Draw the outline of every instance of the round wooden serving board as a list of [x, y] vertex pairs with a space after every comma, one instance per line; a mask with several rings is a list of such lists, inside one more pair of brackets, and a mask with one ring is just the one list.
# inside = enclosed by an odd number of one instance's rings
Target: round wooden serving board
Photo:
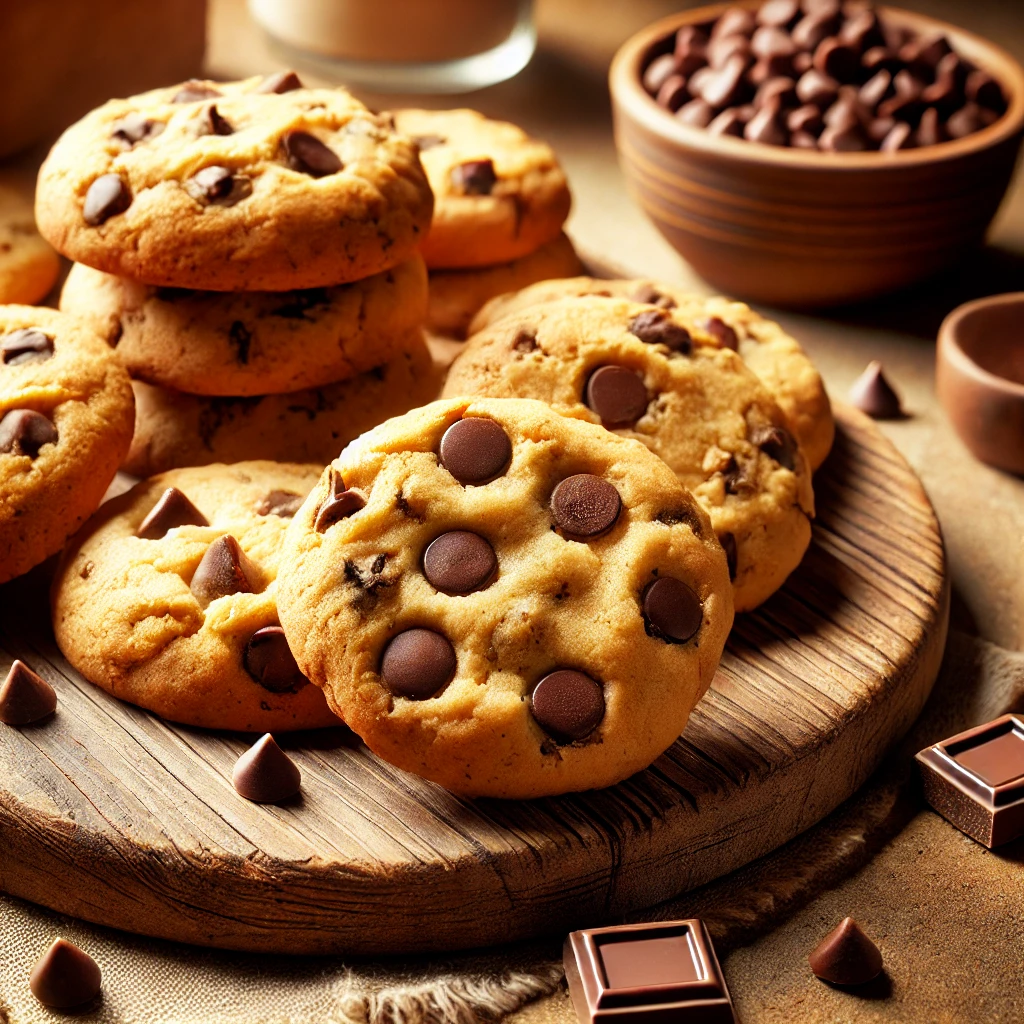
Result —
[[710, 881], [781, 845], [816, 822], [856, 790], [917, 716], [935, 679], [944, 646], [949, 600], [941, 533], [925, 492], [904, 460], [867, 417], [840, 407], [836, 448], [814, 482], [818, 507], [812, 547], [786, 587], [757, 612], [738, 619], [715, 681], [679, 740], [646, 771], [611, 789], [531, 802], [467, 801], [377, 760], [345, 728], [284, 738], [303, 772], [303, 794], [284, 807], [252, 805], [235, 794], [229, 774], [247, 739], [168, 724], [85, 683], [62, 658], [52, 638], [42, 571], [0, 589], [0, 671], [19, 656], [56, 686], [59, 710], [50, 721], [20, 730], [0, 725], [0, 889], [83, 919], [153, 936], [244, 950], [370, 954], [457, 949], [594, 925]]

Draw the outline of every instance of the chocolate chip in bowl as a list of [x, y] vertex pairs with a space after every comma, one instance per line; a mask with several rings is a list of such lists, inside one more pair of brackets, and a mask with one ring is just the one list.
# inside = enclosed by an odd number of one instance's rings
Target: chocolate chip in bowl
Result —
[[981, 241], [1010, 181], [1024, 128], [1024, 68], [997, 46], [954, 26], [921, 14], [865, 4], [762, 2], [685, 11], [649, 26], [621, 46], [610, 71], [616, 139], [623, 168], [634, 195], [659, 229], [698, 273], [722, 291], [779, 306], [811, 308], [856, 301], [901, 288], [953, 264]]

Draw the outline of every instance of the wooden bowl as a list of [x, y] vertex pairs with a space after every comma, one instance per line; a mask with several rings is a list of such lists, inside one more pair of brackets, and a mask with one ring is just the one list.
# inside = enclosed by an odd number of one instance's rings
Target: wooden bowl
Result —
[[941, 325], [938, 336], [936, 383], [938, 396], [958, 434], [972, 453], [982, 462], [1024, 476], [1024, 291], [979, 299], [962, 305], [949, 314]]
[[622, 166], [633, 194], [667, 239], [705, 280], [726, 293], [775, 306], [812, 308], [861, 300], [911, 284], [951, 265], [982, 240], [1010, 182], [1024, 130], [1024, 70], [1007, 52], [975, 35], [925, 15], [885, 7], [878, 9], [892, 22], [920, 33], [944, 33], [957, 52], [997, 77], [1008, 97], [1008, 110], [998, 121], [973, 135], [938, 145], [893, 153], [827, 153], [772, 146], [714, 134], [684, 124], [654, 102], [641, 86], [641, 73], [651, 56], [668, 48], [668, 41], [680, 27], [711, 21], [729, 6], [723, 4], [685, 11], [656, 22], [629, 39], [617, 53], [609, 69], [615, 136]]

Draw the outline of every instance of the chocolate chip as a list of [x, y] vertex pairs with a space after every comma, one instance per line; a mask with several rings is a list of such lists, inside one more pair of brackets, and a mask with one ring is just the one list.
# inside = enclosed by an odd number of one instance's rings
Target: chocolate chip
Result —
[[301, 672], [290, 649], [282, 627], [273, 625], [260, 628], [249, 639], [243, 655], [243, 664], [249, 675], [263, 688], [274, 693], [296, 692], [309, 683]]
[[54, 688], [20, 660], [15, 659], [0, 689], [0, 721], [11, 726], [23, 726], [42, 720], [54, 712], [58, 703]]
[[110, 218], [127, 210], [132, 200], [131, 192], [118, 174], [110, 173], [97, 177], [88, 188], [83, 205], [83, 217], [86, 223], [92, 226], [100, 225]]
[[226, 198], [231, 193], [233, 182], [233, 176], [230, 170], [222, 166], [212, 165], [202, 169], [186, 181], [185, 188], [193, 198], [208, 201]]
[[491, 583], [497, 571], [498, 563], [493, 547], [487, 540], [473, 532], [460, 530], [445, 533], [436, 538], [426, 549], [423, 560], [423, 571], [428, 581], [438, 590], [450, 595], [466, 594], [483, 589]]
[[981, 108], [973, 102], [968, 102], [958, 111], [952, 114], [946, 124], [946, 128], [952, 138], [960, 138], [980, 130], [986, 125], [981, 115]]
[[46, 361], [54, 355], [54, 345], [52, 337], [37, 328], [23, 328], [11, 332], [3, 337], [0, 348], [4, 365], [19, 365]]
[[531, 696], [531, 710], [534, 718], [544, 731], [560, 742], [565, 743], [583, 740], [593, 732], [603, 719], [605, 712], [604, 688], [591, 677], [579, 671], [568, 669], [558, 669], [543, 677], [536, 685]]
[[741, 114], [739, 108], [732, 107], [725, 110], [716, 117], [708, 126], [708, 130], [712, 135], [742, 137], [746, 120]]
[[728, 570], [730, 581], [734, 581], [736, 577], [737, 571], [738, 558], [737, 545], [733, 533], [725, 533], [718, 538], [726, 556]]
[[0, 420], [0, 453], [36, 458], [40, 450], [44, 445], [58, 442], [58, 433], [56, 427], [47, 417], [35, 411], [15, 409], [7, 412]]
[[210, 544], [195, 571], [189, 588], [203, 609], [218, 598], [238, 593], [252, 593], [254, 589], [252, 582], [259, 572], [232, 535], [224, 535]]
[[986, 72], [979, 70], [974, 70], [967, 77], [965, 87], [966, 96], [969, 100], [998, 113], [1004, 112], [1006, 108], [1006, 98], [998, 81]]
[[273, 490], [256, 504], [255, 509], [258, 515], [264, 516], [273, 515], [285, 518], [293, 517], [302, 505], [304, 500], [303, 496], [290, 491], [278, 490]]
[[821, 108], [829, 106], [838, 97], [839, 83], [830, 77], [822, 73], [815, 68], [811, 68], [801, 76], [797, 83], [796, 88], [798, 99], [804, 104], [809, 104]]
[[672, 351], [688, 354], [692, 351], [692, 338], [687, 330], [660, 311], [651, 310], [640, 313], [630, 321], [628, 328], [631, 333], [644, 343], [664, 345]]
[[899, 419], [903, 414], [900, 398], [884, 375], [881, 362], [875, 360], [870, 363], [850, 388], [848, 395], [849, 401], [861, 411], [876, 419]]
[[295, 71], [286, 70], [265, 77], [253, 92], [264, 94], [281, 94], [303, 88], [303, 84]]
[[787, 470], [794, 471], [796, 466], [798, 449], [795, 440], [789, 432], [783, 428], [775, 426], [770, 426], [751, 431], [750, 441], [766, 455]]
[[550, 506], [555, 524], [568, 539], [579, 540], [594, 539], [612, 528], [620, 514], [622, 505], [620, 495], [613, 485], [600, 477], [590, 474], [577, 474], [564, 479], [555, 487], [550, 500]]
[[783, 27], [795, 20], [800, 13], [800, 5], [798, 0], [765, 0], [756, 12], [756, 21], [761, 25]]
[[849, 46], [858, 54], [862, 53], [873, 45], [884, 42], [884, 38], [880, 33], [877, 15], [871, 9], [862, 9], [848, 18], [839, 31], [838, 37], [841, 42]]
[[673, 577], [660, 577], [645, 588], [642, 597], [642, 606], [646, 632], [650, 635], [670, 643], [685, 643], [697, 633], [701, 626], [703, 611], [699, 597], [688, 585]]
[[503, 474], [512, 458], [512, 443], [504, 429], [494, 420], [483, 417], [471, 417], [457, 421], [448, 428], [442, 437], [439, 449], [440, 462], [461, 484], [484, 484]]
[[672, 75], [661, 86], [656, 96], [656, 101], [659, 105], [672, 112], [679, 111], [690, 97], [686, 84], [686, 80], [680, 75]]
[[777, 105], [766, 107], [758, 111], [746, 125], [743, 134], [745, 139], [767, 145], [784, 146], [788, 141], [788, 133], [783, 122], [781, 112]]
[[844, 986], [861, 985], [878, 976], [883, 966], [882, 956], [877, 947], [852, 917], [846, 917], [833, 931], [829, 933], [809, 955], [808, 960], [813, 973], [819, 978], [834, 984]]
[[186, 525], [209, 526], [208, 520], [179, 489], [172, 487], [165, 490], [149, 513], [138, 527], [136, 536], [143, 539], [161, 539], [170, 529]]
[[756, 23], [753, 13], [745, 8], [737, 7], [731, 7], [726, 10], [713, 25], [710, 35], [712, 40], [720, 37], [736, 35], [743, 35], [750, 36], [756, 28]]
[[819, 108], [811, 104], [806, 104], [788, 113], [786, 120], [786, 124], [791, 133], [805, 133], [815, 136], [820, 133], [824, 126], [824, 122]]
[[833, 152], [857, 152], [869, 149], [866, 135], [859, 123], [853, 124], [846, 124], [840, 127], [826, 127], [818, 140], [818, 145], [820, 149]]
[[822, 41], [814, 51], [813, 66], [822, 74], [839, 82], [851, 82], [857, 77], [859, 66], [857, 50], [834, 37], [828, 37]]
[[718, 317], [713, 317], [704, 321], [704, 328], [718, 342], [720, 346], [738, 353], [738, 336], [733, 328]]
[[790, 133], [789, 144], [792, 148], [818, 150], [818, 138], [813, 134], [807, 131], [798, 131]]
[[772, 58], [779, 57], [789, 59], [795, 54], [796, 48], [790, 35], [782, 29], [771, 25], [762, 25], [755, 32], [751, 40], [751, 51], [759, 58]]
[[655, 517], [655, 521], [669, 526], [681, 524], [687, 524], [695, 536], [699, 538], [703, 536], [703, 526], [699, 516], [694, 509], [677, 508], [661, 511]]
[[[731, 57], [738, 56], [742, 58], [745, 66], [751, 62], [750, 39], [736, 34], [717, 38], [709, 44], [706, 53], [708, 61], [712, 69], [721, 68]], [[691, 80], [691, 88], [695, 89], [696, 85]]]
[[701, 128], [707, 127], [715, 115], [713, 108], [703, 100], [698, 98], [683, 104], [676, 112], [676, 118], [682, 123]]
[[636, 302], [658, 306], [662, 309], [671, 309], [676, 307], [677, 303], [672, 297], [664, 294], [649, 283], [641, 282], [634, 290], [629, 297]]
[[706, 34], [695, 26], [684, 26], [677, 31], [675, 39], [674, 56], [679, 73], [687, 77], [707, 63], [706, 49], [708, 41]]
[[882, 69], [861, 86], [858, 95], [860, 102], [871, 109], [877, 107], [888, 94], [892, 81], [892, 75], [886, 70]]
[[652, 96], [656, 96], [664, 83], [679, 71], [675, 56], [667, 53], [658, 56], [652, 60], [645, 70], [642, 77], [642, 83], [646, 91]]
[[907, 148], [912, 148], [914, 143], [912, 126], [905, 122], [895, 122], [890, 129], [884, 136], [879, 147], [881, 152], [895, 152]]
[[248, 364], [249, 355], [253, 334], [251, 330], [240, 320], [236, 320], [231, 323], [228, 334], [229, 341], [235, 352], [236, 361], [242, 365]]
[[494, 167], [493, 163], [490, 159], [465, 162], [452, 169], [450, 176], [452, 184], [461, 195], [490, 195], [498, 179]]
[[743, 95], [743, 80], [747, 65], [746, 59], [737, 54], [726, 60], [720, 68], [714, 70], [700, 82], [699, 96], [716, 109], [732, 105], [740, 101]]
[[222, 96], [219, 91], [205, 82], [193, 79], [186, 83], [172, 98], [171, 103], [188, 103]]
[[533, 330], [526, 328], [520, 328], [517, 332], [512, 344], [513, 350], [524, 354], [535, 351], [538, 347], [536, 339], [536, 334]]
[[447, 143], [448, 140], [444, 137], [434, 134], [412, 136], [413, 140], [416, 144], [420, 151], [425, 151]]
[[923, 113], [917, 130], [916, 141], [919, 146], [927, 146], [936, 145], [948, 139], [948, 134], [941, 122], [938, 110], [933, 107], [929, 107]]
[[317, 512], [314, 527], [317, 533], [322, 533], [335, 524], [361, 510], [366, 504], [365, 499], [359, 492], [347, 488], [340, 473], [332, 467], [329, 476], [329, 493]]
[[787, 76], [779, 76], [767, 80], [759, 87], [753, 101], [756, 108], [763, 108], [776, 104], [783, 108], [797, 106], [797, 100], [794, 80]]
[[904, 120], [912, 120], [923, 105], [920, 100], [923, 85], [906, 71], [900, 71], [893, 78], [893, 86], [895, 94], [880, 104], [876, 113], [883, 117], [894, 116]]
[[342, 162], [335, 152], [310, 133], [298, 129], [286, 132], [282, 139], [282, 147], [285, 153], [288, 165], [291, 169], [318, 178], [339, 172], [342, 168]]
[[585, 404], [600, 416], [603, 424], [608, 427], [619, 427], [634, 424], [645, 412], [649, 401], [647, 391], [642, 379], [635, 371], [619, 366], [606, 365], [599, 368], [592, 373], [585, 386], [584, 397]]
[[211, 134], [221, 136], [226, 136], [234, 134], [234, 128], [218, 111], [216, 105], [212, 104], [202, 113], [202, 126], [204, 134]]
[[449, 640], [438, 632], [422, 628], [412, 628], [398, 634], [389, 641], [382, 655], [380, 676], [395, 697], [403, 697], [413, 700], [423, 700], [434, 696], [452, 679], [456, 669], [456, 655]]
[[63, 939], [57, 939], [37, 962], [31, 972], [29, 984], [30, 990], [39, 1002], [52, 1009], [71, 1009], [83, 1006], [93, 1000], [100, 994], [102, 983], [101, 971], [94, 959], [78, 947]]
[[232, 773], [232, 782], [238, 794], [250, 801], [263, 804], [276, 804], [295, 796], [301, 790], [301, 771], [268, 732], [237, 760]]
[[756, 483], [751, 474], [752, 464], [747, 460], [737, 461], [736, 457], [732, 457], [722, 473], [726, 493], [731, 495], [748, 496], [756, 491]]
[[164, 123], [146, 118], [138, 113], [130, 113], [119, 121], [114, 123], [111, 130], [112, 137], [130, 146], [152, 139], [162, 133], [166, 127]]
[[794, 45], [803, 51], [813, 51], [827, 37], [831, 35], [839, 27], [839, 19], [835, 16], [826, 12], [820, 13], [807, 13], [794, 27], [791, 34]]

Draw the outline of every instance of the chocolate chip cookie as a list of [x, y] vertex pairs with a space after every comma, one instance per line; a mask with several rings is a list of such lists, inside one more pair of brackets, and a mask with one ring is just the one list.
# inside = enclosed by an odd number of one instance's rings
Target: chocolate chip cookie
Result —
[[133, 381], [137, 406], [135, 433], [124, 468], [137, 476], [147, 476], [173, 468], [254, 458], [307, 461], [324, 465], [355, 437], [386, 419], [436, 398], [441, 381], [419, 329], [403, 340], [404, 351], [396, 358], [359, 375], [325, 387], [275, 395], [244, 397], [217, 397], [197, 396]]
[[61, 549], [65, 541], [98, 506], [129, 446], [134, 415], [132, 393], [128, 376], [106, 344], [78, 320], [49, 309], [13, 305], [0, 307], [0, 583], [20, 575]]
[[252, 292], [222, 293], [147, 286], [76, 264], [69, 274], [61, 296], [61, 309], [88, 319], [113, 347], [133, 378], [196, 395], [243, 396], [274, 394], [324, 386], [356, 375], [399, 356], [425, 318], [427, 303], [427, 274], [421, 257], [415, 256], [396, 267], [360, 281], [328, 288], [286, 292]]
[[714, 529], [729, 556], [737, 611], [751, 610], [772, 594], [799, 563], [809, 543], [813, 498], [810, 469], [785, 415], [766, 388], [735, 352], [714, 342], [706, 333], [688, 328], [676, 312], [625, 299], [582, 297], [533, 306], [503, 319], [471, 337], [453, 364], [443, 393], [447, 396], [523, 397], [544, 400], [567, 415], [600, 423], [624, 437], [637, 439], [662, 458], [708, 510]]
[[561, 233], [554, 241], [547, 243], [532, 253], [517, 260], [492, 266], [465, 270], [436, 270], [429, 274], [429, 309], [427, 324], [429, 329], [444, 336], [461, 339], [465, 337], [472, 318], [487, 301], [497, 296], [524, 288], [533, 283], [557, 278], [576, 277], [584, 268], [568, 237]]
[[789, 419], [791, 429], [804, 451], [812, 470], [817, 469], [827, 456], [835, 435], [830, 403], [820, 375], [797, 341], [774, 322], [763, 318], [743, 303], [723, 298], [698, 295], [658, 281], [638, 279], [603, 279], [583, 277], [541, 283], [494, 299], [481, 309], [468, 329], [471, 334], [506, 316], [517, 314], [531, 306], [563, 298], [586, 295], [627, 298], [673, 311], [673, 317], [695, 334], [737, 351], [746, 364], [767, 386]]
[[54, 632], [64, 656], [84, 677], [114, 695], [177, 722], [205, 727], [260, 732], [338, 725], [321, 694], [299, 671], [278, 621], [275, 597], [281, 544], [288, 524], [319, 476], [319, 467], [254, 461], [179, 470], [154, 477], [104, 505], [68, 545], [55, 578], [52, 594]]
[[492, 265], [520, 259], [557, 237], [572, 205], [566, 178], [551, 148], [510, 123], [492, 120], [473, 110], [432, 111], [408, 109], [394, 112], [396, 128], [419, 144], [420, 155], [435, 197], [434, 217], [421, 251], [429, 268], [465, 268]]
[[286, 290], [327, 286], [374, 275], [407, 259], [425, 237], [434, 201], [413, 142], [396, 133], [389, 118], [375, 115], [344, 90], [303, 88], [297, 77], [276, 76], [235, 82], [196, 81], [106, 103], [63, 132], [39, 172], [35, 211], [41, 233], [64, 255], [100, 270], [154, 285], [224, 291]]
[[36, 230], [31, 202], [13, 189], [0, 186], [0, 304], [16, 303], [33, 304], [43, 299], [55, 284], [60, 268], [58, 255]]
[[610, 785], [645, 767], [677, 738], [715, 672], [733, 616], [726, 560], [705, 513], [667, 467], [642, 446], [528, 400], [442, 400], [389, 421], [353, 443], [327, 469], [289, 528], [279, 576], [279, 611], [300, 668], [327, 694], [328, 702], [380, 757], [467, 795], [527, 798]]

